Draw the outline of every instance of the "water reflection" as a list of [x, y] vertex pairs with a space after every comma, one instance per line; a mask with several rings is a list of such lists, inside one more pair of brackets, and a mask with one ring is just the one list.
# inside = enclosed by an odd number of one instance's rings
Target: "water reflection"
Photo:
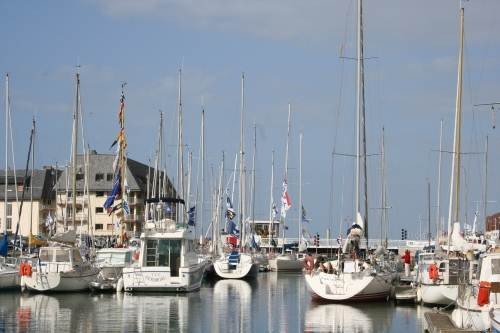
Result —
[[45, 295], [41, 294], [21, 295], [17, 292], [0, 294], [0, 332], [144, 332], [273, 332], [302, 332], [306, 331], [351, 332], [404, 332], [408, 333], [421, 331], [421, 314], [429, 309], [412, 306], [395, 306], [391, 303], [337, 304], [312, 304], [310, 295], [300, 274], [286, 274], [266, 273], [251, 281], [233, 280], [223, 280], [204, 284], [199, 292], [184, 295], [162, 294], [102, 294], [74, 293]]
[[243, 280], [220, 280], [215, 283], [213, 291], [213, 299], [212, 316], [213, 320], [211, 329], [213, 333], [222, 331], [229, 332], [252, 332], [252, 326], [251, 314], [252, 304], [252, 288], [248, 282]]

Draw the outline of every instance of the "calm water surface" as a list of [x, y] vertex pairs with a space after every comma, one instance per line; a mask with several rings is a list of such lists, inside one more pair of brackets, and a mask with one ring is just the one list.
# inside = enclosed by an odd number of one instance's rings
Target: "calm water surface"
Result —
[[401, 332], [410, 333], [422, 331], [423, 314], [428, 308], [413, 306], [396, 306], [391, 302], [355, 304], [346, 305], [338, 304], [317, 304], [312, 301], [301, 274], [261, 273], [255, 281], [225, 280], [205, 283], [200, 291], [185, 295], [151, 294], [96, 294], [80, 293], [44, 295], [40, 294], [21, 295], [17, 292], [0, 292], [0, 332], [198, 332], [387, 332]]

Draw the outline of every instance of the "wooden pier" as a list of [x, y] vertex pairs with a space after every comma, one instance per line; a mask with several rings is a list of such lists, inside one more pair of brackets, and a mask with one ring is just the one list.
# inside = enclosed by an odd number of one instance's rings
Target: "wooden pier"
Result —
[[431, 333], [461, 333], [465, 332], [470, 333], [476, 333], [474, 332], [480, 333], [480, 331], [476, 331], [472, 330], [459, 328], [455, 325], [447, 314], [436, 312], [427, 312], [424, 314], [426, 325], [425, 331]]

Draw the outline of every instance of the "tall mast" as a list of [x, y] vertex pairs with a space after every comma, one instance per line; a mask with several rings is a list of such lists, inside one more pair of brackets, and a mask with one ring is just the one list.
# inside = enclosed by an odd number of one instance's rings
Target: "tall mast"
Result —
[[299, 224], [298, 241], [298, 245], [300, 251], [300, 246], [302, 239], [302, 224], [303, 214], [302, 209], [303, 211], [302, 196], [302, 151], [303, 135], [304, 134], [300, 133], [299, 138], [299, 210], [298, 208], [299, 214]]
[[486, 136], [485, 145], [485, 177], [484, 194], [483, 213], [483, 217], [485, 222], [484, 228], [484, 232], [486, 232], [486, 220], [487, 214], [488, 194], [488, 136]]
[[[431, 243], [431, 192], [430, 187], [431, 189], [431, 184], [429, 180], [428, 181], [427, 185], [428, 203], [428, 244], [430, 247]], [[436, 244], [437, 246], [437, 243]]]
[[[119, 115], [120, 131], [119, 150], [120, 170], [121, 178], [120, 176], [121, 200], [122, 208], [124, 211], [125, 203], [127, 200], [127, 192], [125, 187], [126, 169], [126, 164], [127, 162], [125, 152], [126, 147], [125, 124], [125, 102], [124, 87], [127, 83], [122, 83], [121, 87], [120, 110]], [[124, 241], [124, 235], [127, 230], [125, 222], [125, 211], [121, 218], [119, 239], [122, 245]]]
[[[443, 125], [443, 121], [441, 118], [440, 123], [440, 132], [439, 147], [438, 170], [438, 180], [437, 189], [436, 222], [436, 242], [435, 249], [438, 250], [439, 246], [439, 238], [441, 233], [440, 226], [440, 203], [441, 181], [441, 175], [442, 153], [442, 141]], [[450, 232], [450, 230], [447, 231]]]
[[7, 72], [5, 79], [5, 163], [4, 186], [4, 203], [3, 226], [3, 230], [4, 234], [7, 234], [7, 209], [8, 201], [7, 197], [8, 191], [7, 186], [8, 188], [8, 177], [7, 173], [8, 169], [8, 142], [9, 120], [9, 75]]
[[387, 236], [385, 232], [387, 230], [386, 219], [386, 192], [385, 169], [385, 140], [384, 136], [385, 132], [384, 127], [382, 128], [381, 145], [381, 210], [380, 233], [380, 245], [383, 245], [387, 246], [387, 240], [383, 244], [384, 234]]
[[[286, 146], [285, 157], [285, 164], [284, 181], [287, 185], [288, 187], [288, 165], [289, 143], [290, 136], [291, 118], [291, 105], [289, 102], [288, 107], [288, 113], [287, 134]], [[282, 254], [286, 253], [285, 252], [285, 234], [286, 226], [285, 228], [286, 222], [284, 218], [283, 220], [282, 241]]]
[[450, 200], [448, 221], [449, 231], [451, 227], [455, 222], [459, 222], [460, 202], [460, 168], [461, 160], [460, 156], [461, 146], [461, 130], [462, 96], [462, 82], [463, 60], [464, 34], [464, 9], [462, 5], [460, 9], [460, 44], [458, 64], [457, 90], [456, 99], [455, 121], [454, 132], [453, 158], [452, 163], [452, 172], [450, 186]]
[[244, 79], [245, 81], [244, 73], [242, 73], [241, 78], [241, 90], [240, 129], [240, 165], [239, 188], [239, 216], [240, 238], [240, 250], [243, 246], [244, 236], [244, 216], [243, 212], [244, 206], [244, 190], [243, 186], [244, 170]]
[[256, 161], [256, 146], [257, 148], [256, 141], [256, 124], [254, 123], [254, 147], [252, 162], [252, 186], [251, 184], [252, 190], [252, 196], [251, 201], [252, 199], [252, 208], [251, 206], [252, 212], [252, 232], [254, 232], [255, 224], [255, 197], [256, 187], [255, 189], [256, 183], [255, 179], [256, 177], [255, 163]]
[[204, 208], [205, 206], [204, 197], [205, 189], [204, 191], [205, 177], [205, 142], [204, 144], [205, 136], [205, 126], [204, 121], [205, 113], [204, 109], [202, 109], [201, 118], [201, 193], [200, 198], [201, 204], [200, 202], [201, 208], [199, 214], [200, 218], [201, 232], [202, 237], [204, 234]]
[[274, 149], [272, 152], [271, 178], [270, 187], [270, 193], [269, 214], [269, 223], [270, 223], [268, 231], [269, 236], [267, 237], [273, 239], [273, 226], [274, 222], [273, 215], [273, 203], [274, 199], [273, 197], [274, 177]]
[[34, 169], [35, 147], [35, 132], [36, 134], [35, 125], [35, 121], [34, 117], [32, 121], [32, 125], [33, 133], [32, 140], [31, 161], [31, 167], [30, 188], [30, 229], [28, 245], [29, 253], [31, 253], [31, 240], [33, 236], [32, 234], [33, 222], [33, 196], [34, 174]]
[[78, 135], [78, 128], [79, 110], [80, 88], [80, 74], [77, 69], [76, 78], [76, 102], [75, 109], [73, 115], [73, 126], [72, 149], [72, 207], [71, 214], [72, 212], [72, 217], [73, 230], [76, 230], [76, 195], [77, 197], [76, 188], [77, 159]]
[[[183, 163], [183, 125], [182, 102], [182, 69], [179, 69], [178, 76], [178, 86], [179, 84], [178, 91], [178, 136], [177, 167], [177, 188], [179, 192], [178, 195], [180, 198], [184, 198], [185, 193], [184, 192], [184, 186]], [[184, 215], [185, 214], [181, 214], [180, 217], [182, 222]]]

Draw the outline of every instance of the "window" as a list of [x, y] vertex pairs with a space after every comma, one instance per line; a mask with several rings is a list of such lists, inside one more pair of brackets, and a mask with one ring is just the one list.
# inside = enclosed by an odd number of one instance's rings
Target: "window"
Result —
[[103, 230], [103, 224], [95, 224], [95, 230]]
[[112, 181], [113, 179], [113, 174], [112, 173], [108, 173], [107, 176], [107, 181]]
[[102, 207], [96, 207], [95, 210], [96, 213], [104, 213], [104, 208]]
[[104, 174], [102, 173], [97, 173], [95, 176], [95, 181], [100, 182], [98, 181], [103, 181], [104, 179]]
[[55, 261], [58, 262], [69, 262], [69, 250], [65, 249], [56, 249], [55, 252]]
[[130, 215], [134, 215], [134, 209], [132, 206], [130, 209]]
[[12, 216], [12, 203], [7, 203], [7, 214], [5, 215], [9, 216]]
[[85, 177], [84, 173], [77, 173], [76, 175], [76, 179], [77, 181], [81, 181], [84, 180], [84, 175]]
[[97, 191], [96, 193], [96, 197], [103, 197], [104, 196], [104, 192], [102, 191]]

